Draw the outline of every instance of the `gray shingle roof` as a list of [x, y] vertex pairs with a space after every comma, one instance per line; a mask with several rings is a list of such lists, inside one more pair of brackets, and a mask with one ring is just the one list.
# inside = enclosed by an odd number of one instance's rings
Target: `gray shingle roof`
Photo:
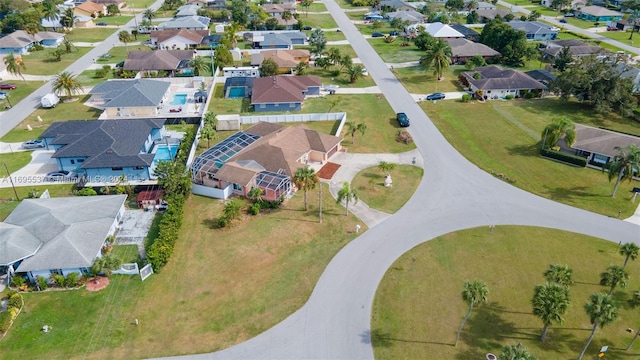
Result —
[[594, 153], [605, 155], [612, 157], [619, 153], [618, 151], [614, 149], [616, 146], [624, 148], [632, 144], [640, 147], [640, 137], [633, 136], [629, 135], [583, 125], [581, 124], [575, 124], [576, 137], [575, 142], [572, 148], [578, 149]]
[[[517, 90], [526, 89], [545, 89], [546, 86], [529, 76], [520, 71], [509, 69], [504, 69], [498, 66], [493, 65], [489, 66], [479, 67], [472, 71], [463, 73], [466, 79], [478, 89], [487, 90], [492, 90], [513, 89]], [[474, 79], [474, 73], [479, 73], [482, 77], [479, 79]]]
[[153, 162], [154, 154], [140, 153], [152, 129], [161, 129], [166, 119], [123, 119], [121, 120], [99, 120], [59, 122], [53, 123], [40, 137], [45, 138], [54, 138], [49, 144], [60, 145], [65, 145], [56, 151], [52, 157], [56, 158], [75, 157], [88, 157], [79, 168], [83, 169], [113, 167], [148, 166]]
[[92, 94], [101, 94], [102, 98], [106, 100], [104, 108], [123, 107], [154, 107], [159, 106], [163, 98], [170, 86], [169, 82], [155, 80], [141, 79], [133, 80], [109, 80], [95, 86], [89, 93]]
[[451, 46], [452, 54], [453, 57], [471, 57], [476, 55], [483, 56], [500, 56], [501, 54], [493, 49], [483, 44], [474, 42], [463, 38], [455, 38], [453, 39], [446, 39], [447, 43]]
[[516, 20], [506, 23], [511, 27], [516, 30], [522, 30], [526, 32], [524, 33], [531, 34], [545, 34], [556, 33], [559, 31], [553, 31], [550, 26], [534, 21], [525, 21]]
[[210, 19], [206, 17], [200, 16], [185, 16], [181, 17], [178, 17], [166, 22], [162, 23], [158, 25], [158, 29], [181, 29], [179, 28], [188, 29], [207, 29], [210, 23]]
[[0, 263], [12, 263], [23, 258], [30, 251], [33, 255], [26, 258], [15, 271], [22, 272], [41, 270], [76, 268], [90, 267], [96, 257], [100, 253], [101, 247], [118, 213], [126, 200], [127, 195], [113, 195], [109, 196], [79, 197], [36, 199], [24, 199], [0, 226], [0, 259]]
[[123, 70], [134, 71], [157, 70], [161, 70], [174, 71], [180, 68], [180, 64], [189, 61], [195, 57], [195, 52], [192, 50], [157, 50], [153, 51], [134, 51], [130, 52], [126, 60], [124, 61]]

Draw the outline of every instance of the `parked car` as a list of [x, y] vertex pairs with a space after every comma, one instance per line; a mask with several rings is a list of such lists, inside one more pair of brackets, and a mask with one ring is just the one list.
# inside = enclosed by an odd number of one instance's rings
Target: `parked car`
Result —
[[393, 30], [389, 32], [389, 35], [394, 36], [399, 36], [401, 33], [399, 31]]
[[107, 23], [105, 22], [100, 22], [96, 23], [96, 26], [107, 26]]
[[562, 16], [567, 17], [575, 17], [575, 14], [570, 12], [566, 13]]
[[559, 22], [561, 23], [565, 23], [566, 25], [567, 21], [566, 19], [560, 19]]
[[304, 30], [312, 30], [312, 27], [307, 25], [308, 26], [304, 26], [303, 29]]
[[0, 100], [3, 100], [7, 98], [8, 94], [9, 93], [3, 92], [0, 91]]
[[371, 36], [374, 38], [384, 37], [385, 35], [383, 33], [379, 32], [373, 32]]
[[398, 122], [398, 124], [402, 127], [407, 127], [411, 124], [410, 123], [408, 116], [404, 113], [400, 112], [402, 113], [397, 113], [396, 118]]
[[618, 31], [620, 30], [616, 27], [613, 27], [609, 26], [608, 28], [607, 26], [607, 31]]
[[43, 148], [45, 147], [44, 141], [43, 140], [33, 139], [31, 140], [29, 140], [22, 143], [22, 148], [26, 149], [30, 149]]
[[12, 84], [8, 84], [4, 83], [6, 84], [0, 84], [0, 90], [12, 90], [16, 89], [16, 85]]
[[72, 180], [78, 177], [78, 174], [74, 172], [71, 172], [63, 170], [59, 170], [59, 171], [48, 172], [45, 178], [46, 181], [65, 181]]
[[163, 201], [158, 205], [156, 205], [156, 210], [159, 211], [166, 211], [168, 208], [168, 203], [164, 201]]
[[427, 95], [425, 99], [428, 100], [438, 100], [445, 99], [445, 94], [443, 93], [435, 93]]

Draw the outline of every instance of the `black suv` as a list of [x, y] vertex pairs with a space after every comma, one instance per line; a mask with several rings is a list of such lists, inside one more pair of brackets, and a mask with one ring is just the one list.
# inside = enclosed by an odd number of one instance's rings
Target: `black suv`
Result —
[[398, 124], [402, 127], [407, 127], [411, 124], [410, 123], [409, 119], [405, 113], [397, 113], [396, 120], [397, 118]]

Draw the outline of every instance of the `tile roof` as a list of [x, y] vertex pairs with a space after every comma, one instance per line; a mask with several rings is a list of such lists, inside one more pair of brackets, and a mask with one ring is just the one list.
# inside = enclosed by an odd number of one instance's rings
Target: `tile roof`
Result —
[[178, 69], [181, 62], [193, 59], [195, 56], [195, 51], [191, 50], [156, 50], [152, 51], [133, 51], [129, 52], [128, 56], [124, 63], [123, 70], [134, 71], [157, 70], [165, 70], [169, 71]]
[[290, 50], [279, 49], [277, 50], [270, 50], [262, 51], [259, 53], [253, 54], [251, 60], [251, 65], [260, 65], [264, 59], [270, 58], [274, 60], [278, 65], [278, 67], [295, 67], [301, 61], [295, 58], [304, 58], [308, 59], [310, 56], [310, 52], [307, 50], [296, 49]]
[[[495, 65], [489, 65], [491, 66], [478, 67], [473, 71], [463, 72], [463, 74], [467, 80], [477, 88], [482, 90], [523, 89], [544, 89], [547, 87], [536, 80], [520, 71], [509, 69], [504, 69]], [[478, 72], [482, 77], [479, 79], [474, 79], [473, 75]]]
[[455, 38], [453, 39], [446, 39], [447, 43], [451, 46], [452, 52], [452, 57], [471, 57], [476, 55], [483, 56], [500, 56], [501, 54], [493, 49], [483, 44], [474, 42], [463, 38]]
[[160, 43], [172, 38], [178, 36], [188, 39], [197, 44], [200, 44], [205, 37], [209, 35], [209, 30], [199, 30], [177, 29], [167, 29], [163, 30], [157, 30], [151, 31], [150, 36], [152, 38], [156, 38], [158, 43]]
[[99, 4], [91, 1], [87, 1], [77, 5], [76, 8], [84, 11], [90, 13], [98, 12], [102, 12], [106, 9], [104, 4]]
[[622, 16], [623, 14], [619, 12], [610, 10], [606, 8], [599, 6], [585, 6], [581, 8], [578, 11], [582, 13], [594, 16]]
[[123, 107], [142, 107], [159, 106], [170, 86], [169, 82], [145, 79], [135, 79], [133, 80], [108, 80], [95, 86], [89, 93], [92, 94], [101, 94], [102, 98], [106, 100], [104, 108]]
[[591, 127], [580, 124], [575, 124], [576, 138], [575, 142], [572, 148], [578, 149], [594, 153], [610, 156], [614, 156], [620, 152], [614, 149], [616, 147], [624, 148], [631, 144], [634, 144], [640, 147], [640, 137], [619, 133], [608, 130]]
[[55, 122], [41, 134], [41, 138], [54, 138], [49, 143], [53, 145], [65, 145], [54, 152], [53, 158], [77, 157], [88, 157], [79, 167], [83, 169], [111, 167], [150, 166], [155, 154], [141, 153], [152, 129], [159, 129], [163, 127], [165, 119], [123, 119], [121, 120], [99, 120]]
[[126, 199], [127, 195], [110, 195], [106, 196], [49, 198], [45, 199], [24, 199], [0, 225], [0, 263], [11, 263], [26, 257], [15, 271], [22, 272], [57, 269], [81, 268], [90, 267], [97, 256], [116, 218]]
[[256, 78], [254, 81], [251, 104], [268, 103], [278, 103], [301, 102], [305, 99], [303, 92], [307, 91], [309, 87], [316, 86], [321, 86], [321, 81], [319, 77], [315, 76], [274, 76], [270, 77]]

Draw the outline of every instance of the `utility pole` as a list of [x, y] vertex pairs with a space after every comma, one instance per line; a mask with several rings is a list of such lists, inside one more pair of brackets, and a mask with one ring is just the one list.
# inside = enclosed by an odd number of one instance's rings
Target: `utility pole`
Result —
[[13, 181], [13, 180], [7, 166], [6, 162], [3, 162], [3, 164], [4, 166], [10, 181], [15, 195], [17, 200], [19, 201], [20, 200], [14, 184]]

